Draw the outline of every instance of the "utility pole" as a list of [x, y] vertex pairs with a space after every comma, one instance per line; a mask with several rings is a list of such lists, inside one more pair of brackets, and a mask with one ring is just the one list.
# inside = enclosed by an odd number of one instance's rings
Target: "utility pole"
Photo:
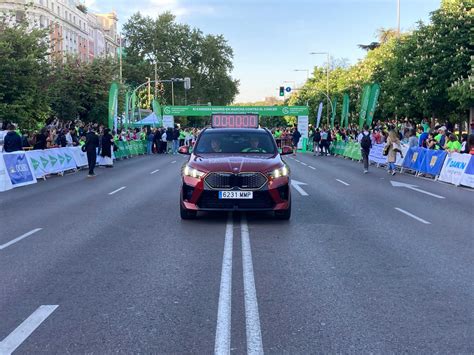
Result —
[[172, 93], [172, 106], [174, 106], [174, 78], [171, 79]]
[[120, 84], [123, 84], [123, 77], [122, 72], [123, 68], [122, 61], [122, 50], [123, 50], [122, 46], [122, 42], [121, 33], [119, 33], [119, 80]]
[[150, 97], [151, 95], [151, 85], [150, 78], [148, 77], [146, 77], [147, 81], [147, 88], [148, 102], [148, 106], [150, 105], [151, 101]]
[[[326, 110], [327, 112], [327, 123], [329, 126], [329, 106], [331, 103], [329, 99], [329, 82], [330, 62], [330, 53], [328, 52], [311, 52], [310, 55], [326, 54], [327, 56], [327, 60], [326, 79], [326, 93], [328, 109]], [[331, 112], [333, 108], [331, 106]]]
[[155, 61], [154, 64], [154, 78], [155, 82], [154, 97], [156, 100], [158, 96], [158, 82], [157, 65], [157, 61]]
[[400, 34], [400, 0], [397, 0], [397, 35], [399, 38]]

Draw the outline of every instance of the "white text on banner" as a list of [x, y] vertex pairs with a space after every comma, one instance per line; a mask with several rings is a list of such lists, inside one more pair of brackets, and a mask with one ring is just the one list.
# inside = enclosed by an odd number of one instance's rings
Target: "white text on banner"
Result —
[[451, 153], [446, 158], [444, 162], [440, 175], [438, 180], [456, 185], [460, 185], [462, 177], [470, 161], [471, 157], [469, 154]]

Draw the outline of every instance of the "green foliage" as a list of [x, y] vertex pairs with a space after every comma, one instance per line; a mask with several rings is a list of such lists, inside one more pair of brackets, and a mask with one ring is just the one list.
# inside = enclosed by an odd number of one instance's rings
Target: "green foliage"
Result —
[[115, 78], [118, 69], [116, 63], [110, 59], [96, 59], [91, 63], [82, 63], [73, 58], [68, 58], [65, 63], [60, 62], [55, 64], [52, 70], [51, 77], [51, 84], [49, 92], [51, 107], [55, 116], [64, 120], [72, 120], [78, 118], [86, 122], [96, 122], [107, 123], [108, 99], [108, 91], [111, 83]]
[[[187, 103], [193, 103], [199, 102], [204, 103], [210, 102], [214, 105], [226, 105], [232, 102], [238, 91], [237, 87], [238, 81], [232, 79], [229, 73], [232, 69], [233, 51], [222, 35], [204, 35], [200, 30], [191, 28], [187, 25], [176, 23], [173, 14], [165, 13], [155, 19], [138, 13], [132, 16], [123, 27], [127, 45], [126, 49], [127, 55], [124, 61], [124, 69], [127, 82], [131, 85], [135, 86], [145, 81], [145, 77], [154, 78], [154, 61], [161, 62], [157, 67], [158, 77], [163, 79], [191, 77], [192, 88], [187, 94]], [[174, 87], [175, 99], [175, 105], [184, 104], [185, 96], [183, 83], [175, 83]], [[160, 98], [162, 102], [171, 103], [171, 84], [166, 82], [164, 96]], [[170, 61], [171, 65], [163, 64]]]
[[44, 122], [50, 114], [48, 99], [44, 94], [47, 84], [46, 78], [48, 74], [49, 66], [46, 60], [49, 45], [43, 40], [46, 35], [45, 31], [34, 29], [29, 30], [25, 23], [8, 25], [8, 17], [3, 16], [0, 20], [0, 120], [15, 122], [26, 128], [36, 128], [38, 122]]
[[[473, 104], [472, 75], [472, 64], [469, 51], [474, 11], [471, 5], [473, 0], [444, 0], [440, 9], [433, 11], [430, 24], [419, 23], [415, 31], [396, 37], [392, 30], [379, 30], [380, 44], [368, 52], [365, 58], [349, 68], [339, 67], [330, 72], [329, 87], [329, 96], [340, 98], [344, 92], [350, 93], [350, 103], [351, 117], [355, 117], [360, 107], [360, 97], [363, 85], [373, 82], [379, 82], [382, 90], [375, 119], [387, 118], [395, 116], [405, 116], [419, 118], [423, 116], [456, 119], [460, 114], [467, 118], [467, 111]], [[289, 104], [304, 104], [308, 101], [312, 112], [316, 112], [319, 102], [323, 101], [325, 105], [323, 116], [325, 118], [327, 105], [325, 101], [326, 83], [326, 69], [316, 67], [312, 76], [299, 93], [292, 95]], [[340, 117], [340, 108], [336, 117]]]

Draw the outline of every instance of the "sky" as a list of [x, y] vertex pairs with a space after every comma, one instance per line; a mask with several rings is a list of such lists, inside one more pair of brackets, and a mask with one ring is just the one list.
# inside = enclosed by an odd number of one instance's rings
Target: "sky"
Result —
[[[310, 55], [309, 52], [329, 52], [333, 58], [346, 58], [351, 65], [364, 57], [365, 51], [358, 48], [358, 44], [367, 44], [376, 40], [376, 30], [381, 27], [394, 29], [397, 25], [397, 0], [142, 0], [138, 1], [122, 0], [84, 0], [86, 5], [94, 11], [107, 12], [115, 9], [119, 18], [119, 27], [126, 22], [130, 15], [138, 11], [149, 16], [157, 16], [164, 11], [170, 11], [177, 16], [177, 21], [201, 29], [204, 33], [222, 34], [234, 51], [234, 68], [231, 75], [240, 81], [239, 94], [234, 102], [245, 102], [260, 101], [269, 96], [278, 96], [278, 89], [280, 85], [290, 86], [303, 84], [307, 75], [305, 71], [296, 72], [295, 69], [310, 70], [316, 65], [323, 66], [326, 62], [326, 55]], [[440, 7], [440, 0], [401, 0], [401, 31], [408, 31], [414, 29], [418, 20], [429, 21], [429, 13]]]

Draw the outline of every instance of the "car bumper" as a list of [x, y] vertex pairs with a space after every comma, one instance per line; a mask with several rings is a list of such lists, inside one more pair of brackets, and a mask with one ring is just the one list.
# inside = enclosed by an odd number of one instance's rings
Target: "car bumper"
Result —
[[189, 177], [184, 177], [182, 182], [181, 195], [181, 204], [183, 208], [193, 211], [281, 211], [290, 209], [290, 179], [287, 177], [283, 177], [269, 181], [264, 187], [258, 190], [253, 190], [253, 199], [249, 200], [226, 200], [218, 199], [218, 190], [214, 190], [207, 188], [202, 180]]

